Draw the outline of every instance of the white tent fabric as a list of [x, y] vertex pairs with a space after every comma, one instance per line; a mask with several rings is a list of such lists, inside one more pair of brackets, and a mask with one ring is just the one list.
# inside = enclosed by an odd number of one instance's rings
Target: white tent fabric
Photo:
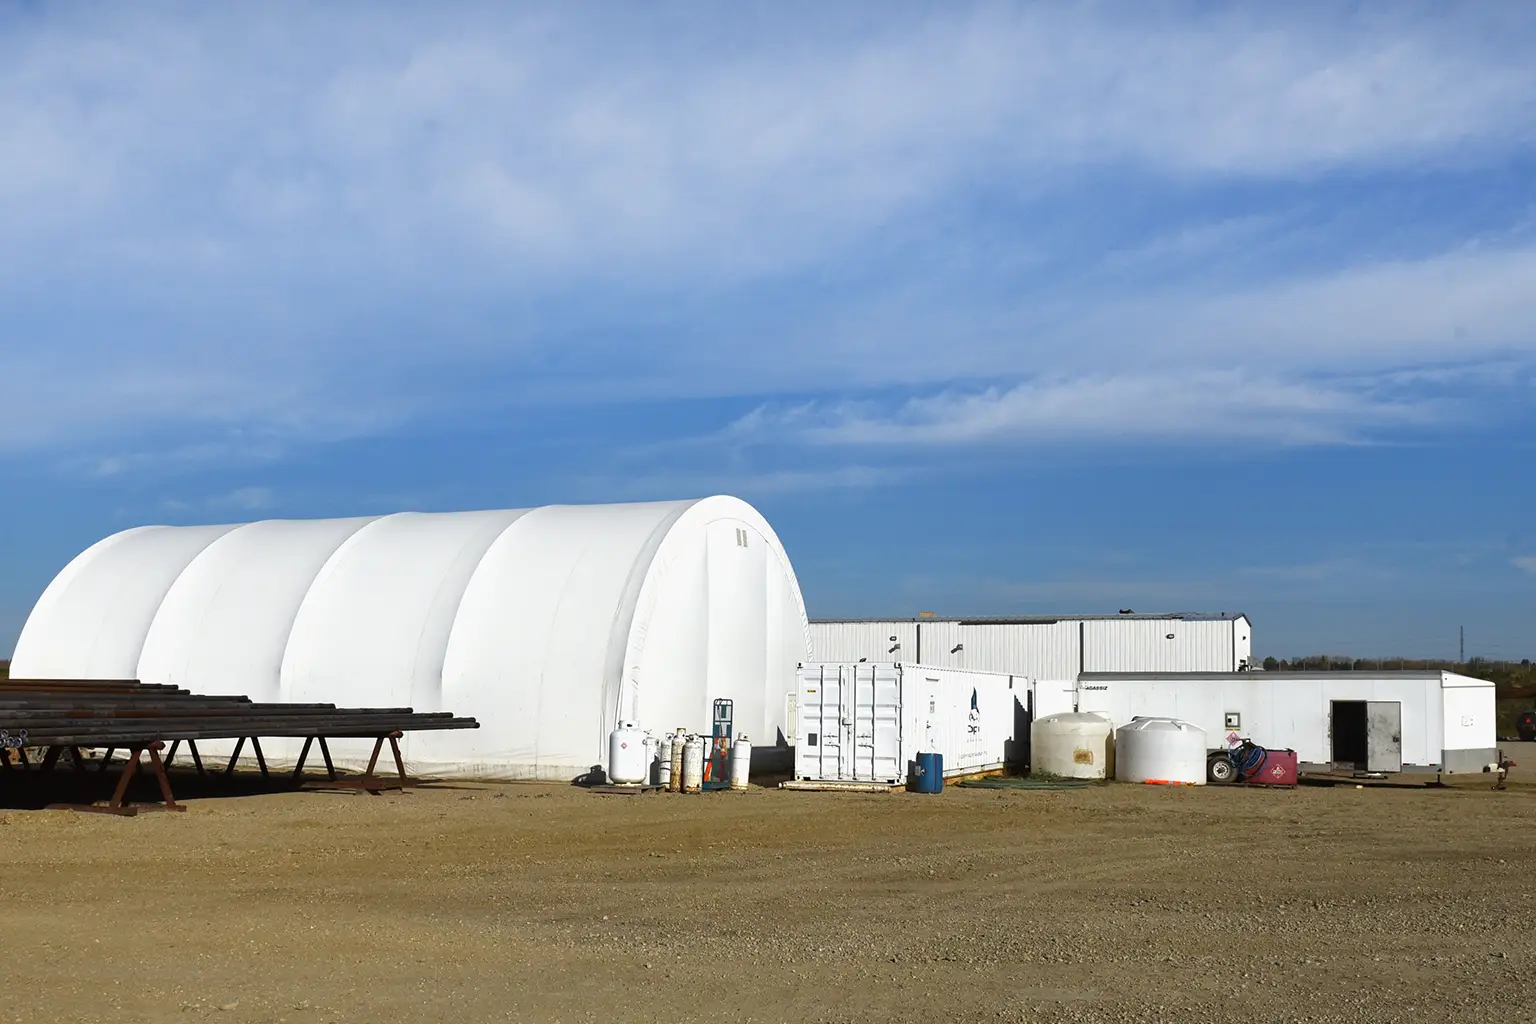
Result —
[[[407, 736], [405, 751], [416, 770], [510, 778], [567, 778], [603, 761], [607, 734], [618, 720], [633, 720], [652, 730], [707, 730], [713, 698], [733, 699], [736, 727], [762, 746], [779, 741], [797, 665], [809, 657], [808, 627], [798, 582], [777, 536], [756, 509], [734, 497], [719, 496], [693, 501], [453, 513], [403, 513], [379, 517], [199, 527], [142, 527], [111, 536], [78, 556], [46, 589], [25, 625], [13, 656], [12, 675], [37, 678], [134, 678], [183, 686], [196, 692], [246, 694], [259, 701], [325, 701], [347, 706], [404, 706], [476, 716], [480, 730]], [[270, 755], [295, 754], [280, 743], [267, 743]]]

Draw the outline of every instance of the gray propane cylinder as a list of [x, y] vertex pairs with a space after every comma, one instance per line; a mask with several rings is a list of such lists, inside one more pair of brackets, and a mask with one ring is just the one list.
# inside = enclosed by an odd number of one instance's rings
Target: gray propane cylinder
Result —
[[684, 745], [683, 764], [683, 793], [702, 793], [704, 758], [704, 741], [698, 736], [689, 734]]
[[664, 787], [669, 785], [672, 774], [673, 748], [673, 738], [671, 734], [665, 734], [657, 740], [657, 756], [653, 771], [653, 784]]
[[682, 792], [685, 739], [684, 729], [679, 728], [672, 738], [672, 751], [668, 784], [668, 792]]

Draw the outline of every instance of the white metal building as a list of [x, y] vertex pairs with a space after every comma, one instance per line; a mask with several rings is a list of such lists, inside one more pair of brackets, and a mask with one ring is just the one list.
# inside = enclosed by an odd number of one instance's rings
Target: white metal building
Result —
[[1074, 681], [1081, 672], [1161, 671], [1166, 672], [1234, 672], [1247, 668], [1252, 657], [1251, 625], [1245, 614], [1161, 614], [1005, 618], [868, 620], [816, 620], [810, 624], [813, 658], [821, 662], [903, 661], [930, 666], [1007, 673], [1035, 678]]
[[737, 498], [718, 496], [695, 501], [425, 514], [193, 527], [144, 526], [107, 537], [70, 562], [39, 598], [17, 643], [10, 672], [17, 678], [136, 678], [211, 694], [245, 694], [258, 701], [316, 701], [348, 706], [403, 706], [475, 716], [480, 730], [406, 736], [406, 755], [421, 770], [506, 777], [569, 778], [605, 760], [606, 735], [621, 718], [655, 729], [708, 729], [713, 698], [733, 699], [736, 728], [764, 746], [782, 742], [786, 700], [809, 646], [803, 599], [790, 563], [774, 531], [757, 511]]
[[1362, 771], [1391, 772], [1407, 769], [1475, 773], [1497, 758], [1494, 683], [1443, 671], [1400, 672], [1254, 672], [1215, 674], [1141, 673], [1085, 673], [1078, 679], [1078, 710], [1103, 714], [1119, 727], [1138, 717], [1175, 717], [1204, 728], [1210, 743], [1224, 746], [1231, 737], [1247, 738], [1261, 746], [1294, 749], [1305, 767], [1344, 765]]

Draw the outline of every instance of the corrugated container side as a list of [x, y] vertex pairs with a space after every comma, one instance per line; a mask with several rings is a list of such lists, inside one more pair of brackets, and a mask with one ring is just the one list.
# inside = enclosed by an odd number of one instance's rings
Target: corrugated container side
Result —
[[808, 664], [802, 667], [797, 705], [798, 717], [795, 774], [798, 779], [905, 782], [909, 763], [921, 751], [942, 753], [947, 777], [1001, 768], [1006, 760], [1015, 722], [1014, 701], [1026, 702], [1028, 681], [1016, 676], [889, 663]]
[[1009, 742], [1013, 737], [1015, 687], [1023, 685], [1003, 675], [914, 666], [906, 666], [908, 699], [915, 694], [923, 725], [921, 749], [942, 753], [946, 778], [1002, 768]]

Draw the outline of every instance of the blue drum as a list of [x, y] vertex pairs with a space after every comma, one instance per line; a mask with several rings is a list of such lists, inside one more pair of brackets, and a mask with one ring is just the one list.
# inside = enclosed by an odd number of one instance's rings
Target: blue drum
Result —
[[942, 792], [943, 784], [943, 763], [942, 754], [934, 752], [919, 752], [909, 766], [909, 788], [914, 792], [934, 794]]

